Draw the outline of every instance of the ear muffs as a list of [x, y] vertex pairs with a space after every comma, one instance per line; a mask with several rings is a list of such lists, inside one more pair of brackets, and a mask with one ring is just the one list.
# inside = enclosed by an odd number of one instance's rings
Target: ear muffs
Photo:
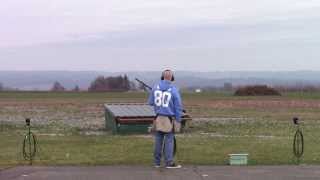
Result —
[[[161, 80], [164, 80], [164, 73], [168, 71], [172, 71], [170, 70], [166, 70], [164, 71], [163, 72], [161, 78]], [[171, 80], [172, 81], [176, 80], [175, 79], [173, 74]]]

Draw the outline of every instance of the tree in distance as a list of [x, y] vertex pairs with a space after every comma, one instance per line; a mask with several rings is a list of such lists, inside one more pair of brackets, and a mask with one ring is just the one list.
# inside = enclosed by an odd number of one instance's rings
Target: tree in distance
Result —
[[237, 89], [234, 95], [237, 96], [281, 96], [280, 92], [279, 92], [276, 90], [267, 86], [268, 85], [256, 85], [252, 86], [249, 86], [241, 87]]
[[88, 91], [93, 92], [106, 92], [110, 91], [125, 92], [130, 90], [131, 88], [131, 83], [128, 78], [127, 75], [123, 75], [125, 76], [121, 76], [109, 77], [99, 76], [93, 81], [88, 89]]
[[79, 86], [77, 85], [71, 90], [74, 92], [79, 92], [80, 90]]
[[62, 86], [57, 80], [55, 83], [54, 81], [53, 88], [52, 86], [51, 91], [56, 92], [64, 92], [66, 90], [64, 86]]

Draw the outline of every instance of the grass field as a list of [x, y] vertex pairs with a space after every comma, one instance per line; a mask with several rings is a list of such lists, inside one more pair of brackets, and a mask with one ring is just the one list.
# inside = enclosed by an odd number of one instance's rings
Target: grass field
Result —
[[[306, 144], [305, 155], [302, 162], [306, 164], [320, 164], [320, 120], [320, 93], [290, 93], [280, 97], [235, 97], [228, 93], [206, 93], [198, 94], [188, 93], [183, 95], [185, 107], [195, 119], [189, 124], [185, 133], [178, 135], [178, 161], [184, 164], [200, 164], [221, 165], [228, 164], [228, 153], [250, 153], [249, 165], [258, 165], [294, 164], [295, 160], [292, 154], [292, 138], [295, 130], [291, 121], [292, 117], [297, 116], [302, 118], [303, 122], [302, 127], [304, 132]], [[113, 136], [110, 132], [104, 131], [104, 118], [103, 103], [112, 102], [145, 102], [147, 95], [143, 93], [44, 93], [1, 92], [0, 99], [0, 167], [13, 166], [27, 163], [23, 161], [21, 148], [23, 136], [25, 132], [24, 121], [25, 117], [31, 117], [34, 124], [33, 129], [38, 136], [39, 144], [39, 155], [35, 162], [39, 165], [84, 165], [137, 164], [150, 165], [152, 161], [152, 148], [153, 140], [151, 135], [131, 135]]]

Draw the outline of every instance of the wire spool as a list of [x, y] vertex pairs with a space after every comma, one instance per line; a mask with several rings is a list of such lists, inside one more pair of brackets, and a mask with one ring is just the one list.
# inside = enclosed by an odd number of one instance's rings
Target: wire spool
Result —
[[36, 137], [31, 131], [29, 135], [29, 133], [24, 137], [23, 144], [23, 156], [25, 160], [29, 160], [29, 161], [33, 160], [36, 155], [37, 149], [37, 142]]
[[302, 133], [301, 130], [298, 129], [296, 133], [295, 133], [293, 145], [293, 152], [296, 158], [300, 159], [303, 156], [304, 152], [304, 138]]
[[37, 141], [36, 137], [31, 131], [31, 122], [29, 118], [27, 119], [26, 120], [26, 125], [28, 128], [28, 133], [24, 136], [22, 150], [23, 155], [24, 159], [29, 161], [31, 166], [32, 164], [32, 162], [36, 155], [37, 151]]
[[300, 128], [299, 123], [299, 118], [295, 117], [294, 116], [293, 121], [294, 125], [297, 127], [296, 134], [295, 132], [293, 143], [293, 153], [296, 158], [297, 158], [298, 162], [298, 165], [300, 162], [300, 158], [303, 156], [304, 152], [304, 139], [303, 134]]

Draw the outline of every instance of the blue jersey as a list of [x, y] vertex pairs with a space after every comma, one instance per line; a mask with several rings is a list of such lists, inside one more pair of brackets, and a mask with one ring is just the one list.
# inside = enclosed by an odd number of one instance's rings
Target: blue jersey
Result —
[[158, 115], [171, 116], [175, 117], [178, 122], [180, 122], [181, 121], [182, 111], [183, 110], [181, 98], [180, 94], [178, 89], [172, 85], [170, 81], [165, 80], [161, 80], [160, 83], [155, 86], [150, 93], [148, 102], [150, 106], [151, 105], [154, 106], [155, 112]]

